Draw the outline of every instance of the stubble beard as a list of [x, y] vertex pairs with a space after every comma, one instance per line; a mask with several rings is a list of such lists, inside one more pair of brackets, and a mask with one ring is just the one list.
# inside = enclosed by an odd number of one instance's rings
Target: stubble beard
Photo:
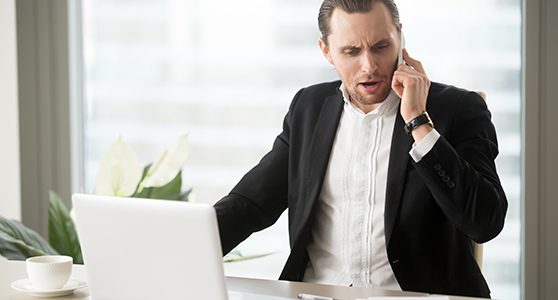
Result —
[[358, 85], [353, 89], [347, 91], [350, 97], [350, 100], [354, 102], [354, 103], [358, 103], [364, 105], [370, 105], [379, 104], [381, 103], [387, 98], [391, 91], [391, 77], [392, 79], [391, 75], [387, 80], [389, 81], [389, 85], [387, 89], [380, 94], [371, 99], [367, 99], [366, 95], [361, 94], [358, 90]]
[[[382, 94], [371, 101], [366, 101], [366, 95], [361, 94], [358, 90], [359, 87], [358, 82], [353, 89], [346, 88], [349, 95], [350, 99], [353, 103], [358, 103], [364, 105], [370, 105], [379, 104], [383, 102], [388, 97], [392, 90], [391, 83], [393, 79], [393, 75], [398, 66], [396, 61], [394, 62], [391, 73], [390, 75], [386, 77], [386, 82], [384, 82], [387, 86], [385, 91], [382, 91]], [[360, 82], [365, 80], [356, 81]], [[372, 77], [374, 76], [369, 76]]]

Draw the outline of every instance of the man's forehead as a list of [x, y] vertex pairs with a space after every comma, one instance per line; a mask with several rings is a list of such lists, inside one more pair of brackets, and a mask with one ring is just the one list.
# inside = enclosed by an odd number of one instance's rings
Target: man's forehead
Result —
[[330, 24], [330, 35], [329, 37], [339, 41], [350, 41], [354, 39], [359, 39], [376, 40], [388, 38], [396, 31], [391, 15], [383, 3], [376, 3], [370, 11], [366, 12], [362, 12], [348, 13], [339, 7], [335, 8], [332, 14]]

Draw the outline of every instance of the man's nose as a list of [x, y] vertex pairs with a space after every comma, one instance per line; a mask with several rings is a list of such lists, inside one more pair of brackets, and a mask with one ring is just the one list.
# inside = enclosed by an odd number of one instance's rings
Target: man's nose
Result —
[[367, 53], [363, 53], [362, 57], [361, 58], [361, 63], [362, 71], [367, 74], [372, 74], [376, 71], [377, 67], [376, 61], [374, 56], [370, 53], [369, 52]]

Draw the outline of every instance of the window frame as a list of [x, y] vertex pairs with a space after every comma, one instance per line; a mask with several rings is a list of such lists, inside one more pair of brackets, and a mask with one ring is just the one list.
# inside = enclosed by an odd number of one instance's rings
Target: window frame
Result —
[[[60, 193], [68, 206], [71, 192], [81, 191], [83, 184], [83, 116], [82, 96], [81, 21], [81, 1], [53, 0], [49, 1], [17, 0], [16, 5], [17, 27], [17, 52], [19, 99], [19, 121], [22, 219], [24, 223], [46, 236], [48, 211], [47, 190], [52, 189]], [[558, 58], [551, 53], [558, 53], [558, 37], [552, 34], [552, 28], [558, 28], [558, 3], [548, 0], [523, 0], [522, 6], [522, 219], [521, 289], [522, 299], [549, 299], [558, 298], [558, 287], [552, 281], [558, 271], [558, 258], [552, 253], [558, 253], [558, 238], [552, 230], [558, 227], [558, 206], [552, 197], [558, 195], [558, 186], [550, 180], [558, 177], [558, 143], [556, 135], [558, 124], [553, 118], [558, 114], [558, 107], [553, 99], [558, 99], [558, 92], [551, 83], [558, 82], [558, 70], [546, 66], [558, 66]]]
[[71, 192], [79, 191], [83, 177], [79, 171], [83, 165], [81, 151], [82, 123], [79, 117], [81, 113], [81, 72], [79, 68], [81, 58], [78, 35], [81, 31], [80, 20], [81, 16], [80, 1], [53, 0], [49, 1], [19, 0], [15, 2], [16, 11], [18, 86], [21, 189], [21, 218], [24, 224], [46, 237], [48, 228], [48, 191], [53, 190], [61, 196], [66, 205], [70, 207]]

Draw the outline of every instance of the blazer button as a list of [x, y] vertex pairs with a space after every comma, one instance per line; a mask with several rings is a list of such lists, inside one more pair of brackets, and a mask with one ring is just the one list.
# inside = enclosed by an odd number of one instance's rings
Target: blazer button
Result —
[[449, 183], [450, 179], [450, 177], [446, 175], [442, 177], [442, 181], [446, 183]]
[[448, 184], [447, 185], [448, 187], [453, 189], [455, 186], [456, 185], [455, 182], [451, 181], [450, 181], [446, 183]]
[[447, 174], [445, 172], [444, 170], [438, 170], [437, 173], [441, 178], [443, 176]]
[[434, 170], [438, 171], [442, 169], [441, 165], [438, 163], [437, 162], [434, 166]]

